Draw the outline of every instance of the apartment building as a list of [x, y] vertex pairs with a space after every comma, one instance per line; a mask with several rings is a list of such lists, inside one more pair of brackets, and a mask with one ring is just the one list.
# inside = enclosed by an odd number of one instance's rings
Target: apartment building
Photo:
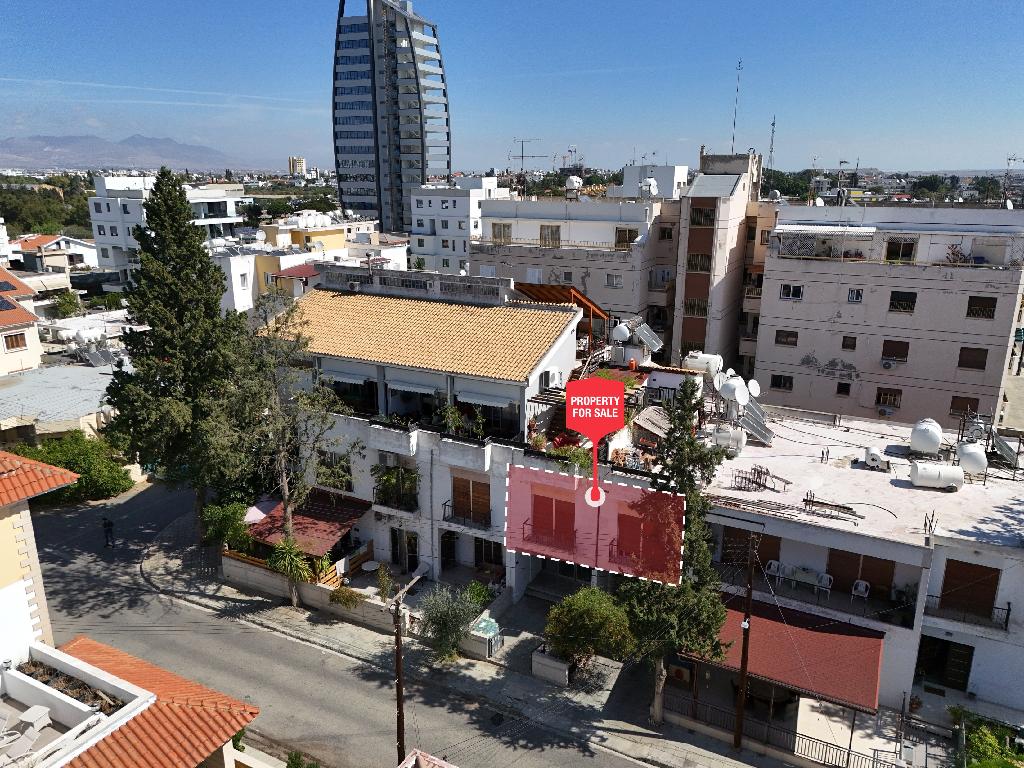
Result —
[[384, 232], [409, 231], [412, 225], [411, 191], [432, 178], [451, 178], [451, 158], [447, 84], [436, 25], [415, 13], [409, 0], [366, 0], [364, 15], [346, 15], [346, 2], [340, 0], [333, 73], [334, 85], [333, 111], [335, 158], [339, 196], [345, 207], [368, 217], [379, 218]]
[[911, 422], [928, 416], [951, 428], [967, 413], [994, 416], [997, 424], [1006, 409], [1007, 381], [1015, 355], [1014, 340], [1021, 304], [1024, 251], [1024, 212], [954, 208], [918, 209], [782, 206], [764, 267], [756, 338], [756, 376], [764, 388], [766, 402], [848, 415]]
[[410, 259], [423, 259], [425, 269], [454, 275], [468, 269], [470, 240], [481, 236], [482, 203], [488, 200], [509, 200], [511, 190], [499, 186], [496, 177], [458, 177], [451, 183], [435, 183], [422, 185], [412, 191], [412, 228], [410, 232]]
[[376, 219], [344, 215], [339, 212], [328, 214], [305, 210], [259, 227], [263, 234], [261, 242], [272, 247], [286, 249], [298, 248], [315, 252], [326, 258], [342, 255], [349, 244], [356, 242], [375, 244], [380, 244], [379, 223]]
[[290, 176], [294, 176], [305, 177], [306, 173], [306, 161], [304, 157], [298, 156], [288, 156], [288, 172]]
[[[104, 290], [122, 290], [129, 280], [131, 271], [139, 267], [139, 245], [132, 235], [134, 228], [145, 224], [144, 205], [155, 183], [155, 177], [117, 177], [95, 177], [95, 196], [89, 198], [90, 215], [96, 246], [99, 252], [98, 263], [100, 269], [118, 271], [120, 282], [104, 284]], [[208, 240], [235, 236], [244, 219], [240, 211], [241, 205], [252, 201], [247, 197], [241, 184], [208, 184], [197, 187], [184, 187], [193, 211], [193, 223], [202, 228]]]
[[[16, 255], [19, 251], [26, 268], [45, 272], [44, 262], [48, 266], [52, 263], [59, 269], [65, 270], [85, 267], [94, 269], [98, 267], [97, 247], [94, 242], [64, 235], [47, 235], [29, 234], [18, 238], [11, 244]], [[40, 261], [38, 266], [33, 262]]]
[[2, 216], [0, 218], [0, 266], [7, 267], [13, 254], [13, 250], [6, 225]]
[[[115, 765], [133, 768], [172, 763], [183, 766], [237, 766], [241, 768], [261, 768], [266, 764], [235, 749], [231, 737], [250, 724], [260, 710], [81, 635], [57, 649], [54, 645], [28, 500], [74, 483], [79, 476], [66, 470], [0, 451], [0, 614], [3, 620], [0, 639], [0, 721], [4, 722], [4, 739], [0, 740], [0, 761], [4, 766], [50, 768], [72, 765]], [[67, 676], [78, 684], [69, 687]]]

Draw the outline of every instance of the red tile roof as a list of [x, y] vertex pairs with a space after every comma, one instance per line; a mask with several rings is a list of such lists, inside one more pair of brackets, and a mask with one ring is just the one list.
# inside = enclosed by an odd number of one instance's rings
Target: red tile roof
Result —
[[59, 235], [44, 235], [33, 234], [29, 235], [24, 235], [16, 239], [13, 244], [23, 252], [34, 252], [48, 245], [58, 239]]
[[[754, 601], [750, 629], [748, 672], [752, 676], [842, 705], [873, 712], [877, 710], [884, 637], [882, 633], [839, 621]], [[722, 595], [727, 601], [727, 617], [719, 635], [721, 641], [732, 643], [719, 665], [731, 670], [739, 670], [742, 647], [742, 598], [734, 595]]]
[[[318, 557], [327, 553], [359, 520], [371, 507], [370, 503], [323, 489], [317, 488], [311, 492], [304, 505], [293, 513], [293, 536], [299, 548], [306, 554]], [[278, 503], [264, 518], [249, 529], [253, 539], [272, 545], [283, 540], [283, 503]]]
[[0, 450], [0, 507], [8, 506], [74, 483], [78, 480], [79, 475], [66, 470]]
[[70, 768], [194, 768], [219, 749], [258, 715], [259, 709], [184, 678], [116, 649], [83, 636], [78, 636], [61, 647], [64, 652], [156, 695], [155, 702], [70, 762]]
[[33, 289], [20, 280], [7, 270], [0, 267], [0, 328], [26, 325], [36, 323], [38, 318], [18, 303], [17, 299], [30, 297], [34, 295]]
[[35, 292], [32, 288], [22, 281], [9, 271], [0, 267], [0, 282], [4, 282], [10, 284], [11, 288], [0, 288], [0, 294], [8, 298], [28, 298], [33, 296]]
[[301, 278], [310, 278], [318, 276], [320, 274], [315, 264], [309, 263], [297, 265], [274, 273], [271, 276], [278, 277]]

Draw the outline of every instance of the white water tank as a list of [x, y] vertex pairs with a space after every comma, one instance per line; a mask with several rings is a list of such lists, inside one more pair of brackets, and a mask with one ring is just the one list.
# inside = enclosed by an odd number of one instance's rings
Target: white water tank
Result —
[[734, 457], [740, 453], [746, 445], [747, 439], [747, 434], [742, 428], [722, 425], [715, 430], [712, 436], [712, 440], [714, 444], [726, 450], [730, 457]]
[[965, 442], [958, 443], [956, 448], [956, 452], [961, 467], [966, 474], [974, 475], [983, 474], [987, 471], [987, 458], [983, 444], [976, 442]]
[[724, 363], [723, 359], [720, 355], [714, 354], [706, 354], [701, 351], [689, 352], [683, 362], [683, 367], [688, 369], [705, 371], [713, 377], [722, 370]]
[[927, 418], [919, 421], [913, 427], [910, 440], [910, 450], [918, 453], [937, 454], [942, 441], [942, 427], [933, 419]]
[[882, 450], [876, 447], [867, 447], [865, 450], [864, 463], [868, 466], [875, 469], [888, 469], [889, 463], [884, 457]]
[[948, 464], [927, 463], [915, 461], [911, 461], [910, 478], [912, 484], [919, 487], [944, 488], [960, 489], [964, 482], [964, 471], [962, 467]]
[[614, 327], [611, 332], [611, 337], [613, 341], [623, 343], [629, 340], [632, 334], [632, 332], [628, 325], [624, 324], [619, 324]]
[[578, 176], [572, 175], [567, 178], [565, 184], [565, 189], [568, 190], [579, 191], [583, 186], [583, 180]]

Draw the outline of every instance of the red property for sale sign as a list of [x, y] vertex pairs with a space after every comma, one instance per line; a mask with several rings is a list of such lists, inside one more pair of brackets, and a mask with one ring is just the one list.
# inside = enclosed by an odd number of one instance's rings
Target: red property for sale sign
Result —
[[593, 460], [592, 487], [589, 494], [588, 502], [595, 505], [601, 502], [601, 494], [597, 479], [597, 458], [598, 444], [602, 438], [623, 428], [625, 424], [625, 388], [623, 382], [596, 377], [569, 382], [566, 387], [566, 426], [588, 438], [592, 442]]

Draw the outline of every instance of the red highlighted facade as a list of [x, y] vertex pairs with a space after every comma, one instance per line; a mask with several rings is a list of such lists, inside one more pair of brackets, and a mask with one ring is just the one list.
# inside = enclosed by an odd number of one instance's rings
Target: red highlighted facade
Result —
[[506, 516], [505, 548], [528, 555], [574, 563], [596, 569], [673, 584], [679, 584], [685, 520], [685, 499], [680, 496], [617, 483], [601, 482], [600, 486], [606, 495], [604, 503], [596, 508], [588, 504], [585, 497], [591, 486], [591, 479], [514, 465], [509, 468], [508, 506]]

